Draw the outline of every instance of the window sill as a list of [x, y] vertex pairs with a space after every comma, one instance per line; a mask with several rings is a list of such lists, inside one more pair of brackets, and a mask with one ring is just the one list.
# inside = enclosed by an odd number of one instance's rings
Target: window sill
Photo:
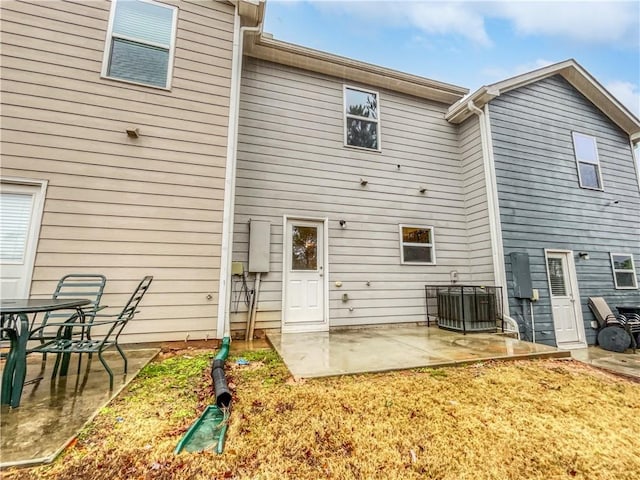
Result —
[[344, 148], [350, 149], [358, 151], [361, 151], [373, 153], [381, 153], [381, 148], [375, 149], [365, 147], [361, 147], [344, 144]]
[[132, 81], [115, 77], [111, 77], [103, 75], [101, 75], [100, 79], [106, 80], [133, 85], [150, 88], [157, 90], [168, 91], [166, 92], [171, 92], [171, 87], [162, 87], [155, 85], [147, 84], [139, 82]]
[[600, 188], [592, 187], [587, 186], [579, 185], [581, 189], [596, 191], [600, 191], [603, 192], [605, 191], [604, 188]]
[[616, 286], [615, 289], [618, 290], [638, 290], [638, 288], [637, 286], [633, 287], [620, 287]]
[[434, 262], [430, 262], [432, 263], [426, 262], [401, 262], [401, 265], [410, 265], [423, 266], [427, 265], [431, 266], [435, 266], [437, 264]]

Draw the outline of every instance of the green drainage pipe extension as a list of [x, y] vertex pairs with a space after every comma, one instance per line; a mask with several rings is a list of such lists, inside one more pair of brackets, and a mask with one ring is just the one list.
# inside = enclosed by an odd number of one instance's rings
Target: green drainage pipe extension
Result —
[[211, 375], [213, 380], [216, 397], [216, 405], [210, 405], [189, 429], [177, 446], [173, 453], [177, 454], [184, 450], [188, 452], [196, 452], [206, 450], [216, 443], [216, 453], [222, 454], [228, 425], [228, 421], [231, 405], [231, 394], [228, 388], [224, 372], [224, 363], [229, 353], [230, 337], [224, 337], [219, 352], [214, 358]]

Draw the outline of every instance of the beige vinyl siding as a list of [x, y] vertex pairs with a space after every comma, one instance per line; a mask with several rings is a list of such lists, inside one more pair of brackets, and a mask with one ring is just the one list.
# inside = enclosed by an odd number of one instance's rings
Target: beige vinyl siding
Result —
[[[2, 1], [2, 176], [49, 180], [31, 292], [36, 296], [50, 295], [59, 277], [69, 272], [96, 272], [106, 274], [108, 281], [103, 301], [113, 311], [124, 303], [143, 275], [154, 275], [154, 281], [138, 317], [125, 331], [124, 341], [178, 340], [213, 337], [216, 330], [222, 217], [228, 124], [234, 9], [230, 2], [166, 1], [179, 7], [172, 89], [168, 91], [100, 78], [110, 4], [106, 1], [67, 2], [55, 0], [44, 2]], [[130, 127], [140, 128], [140, 138], [130, 140], [124, 131]]]
[[[457, 128], [443, 120], [447, 106], [384, 90], [379, 90], [382, 152], [371, 152], [343, 147], [343, 82], [339, 79], [246, 57], [241, 93], [233, 260], [247, 262], [249, 218], [271, 221], [270, 273], [262, 275], [257, 328], [281, 328], [283, 216], [328, 218], [329, 322], [332, 327], [425, 321], [424, 284], [448, 283], [450, 270], [457, 270], [466, 282], [470, 277], [465, 201], [461, 172]], [[435, 227], [437, 265], [400, 265], [399, 224]], [[239, 281], [232, 291], [232, 331], [243, 332], [247, 309], [239, 295]], [[369, 181], [366, 187], [360, 186], [360, 177]], [[339, 219], [347, 220], [346, 228], [340, 228]], [[341, 302], [344, 292], [350, 297], [347, 303]], [[423, 195], [419, 191], [420, 186], [428, 189]], [[250, 290], [254, 279], [252, 274], [249, 279]], [[346, 82], [355, 87], [369, 87]], [[339, 280], [343, 287], [334, 286]]]
[[489, 222], [486, 184], [479, 122], [477, 116], [473, 116], [460, 126], [460, 151], [461, 157], [468, 231], [470, 271], [469, 283], [476, 285], [495, 285], [493, 268]]

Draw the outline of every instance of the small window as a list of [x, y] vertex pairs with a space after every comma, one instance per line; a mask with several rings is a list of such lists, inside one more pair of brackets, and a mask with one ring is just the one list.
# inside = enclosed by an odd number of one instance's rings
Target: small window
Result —
[[345, 145], [355, 147], [373, 150], [380, 150], [380, 134], [379, 117], [378, 94], [375, 92], [363, 90], [345, 86], [344, 91], [345, 117]]
[[633, 257], [631, 254], [619, 254], [611, 253], [611, 260], [615, 285], [615, 289], [638, 289], [637, 281]]
[[433, 227], [425, 227], [400, 225], [401, 259], [401, 264], [435, 264], [435, 255], [434, 232]]
[[114, 0], [112, 8], [106, 44], [102, 76], [110, 78], [167, 89], [170, 87], [177, 16], [178, 8], [146, 0]]
[[582, 188], [603, 190], [598, 154], [597, 145], [595, 137], [590, 136], [575, 132], [573, 132], [573, 141], [578, 171], [579, 183]]

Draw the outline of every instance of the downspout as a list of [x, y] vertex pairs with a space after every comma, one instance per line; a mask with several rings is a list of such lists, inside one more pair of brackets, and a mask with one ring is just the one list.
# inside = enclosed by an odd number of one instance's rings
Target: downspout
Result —
[[[490, 128], [487, 105], [484, 110], [477, 107], [471, 99], [467, 103], [468, 110], [478, 116], [480, 130], [485, 179], [487, 194], [488, 213], [494, 276], [496, 284], [502, 288], [503, 317], [506, 323], [511, 326], [507, 330], [516, 332], [520, 340], [519, 330], [517, 322], [509, 316], [508, 294], [507, 294], [505, 270], [498, 202], [496, 178], [492, 144], [490, 134]], [[504, 301], [504, 295], [507, 295], [507, 302]]]
[[216, 338], [230, 337], [230, 320], [228, 308], [231, 301], [231, 271], [234, 221], [236, 172], [239, 112], [244, 32], [262, 32], [262, 23], [255, 27], [241, 26], [241, 22], [238, 5], [236, 5], [234, 19], [234, 30], [232, 54], [231, 82], [229, 112], [227, 154], [225, 177], [225, 183], [221, 255]]
[[636, 179], [638, 184], [638, 189], [640, 193], [640, 135], [634, 137], [632, 134], [630, 137], [630, 144], [632, 160], [633, 162], [636, 175]]

